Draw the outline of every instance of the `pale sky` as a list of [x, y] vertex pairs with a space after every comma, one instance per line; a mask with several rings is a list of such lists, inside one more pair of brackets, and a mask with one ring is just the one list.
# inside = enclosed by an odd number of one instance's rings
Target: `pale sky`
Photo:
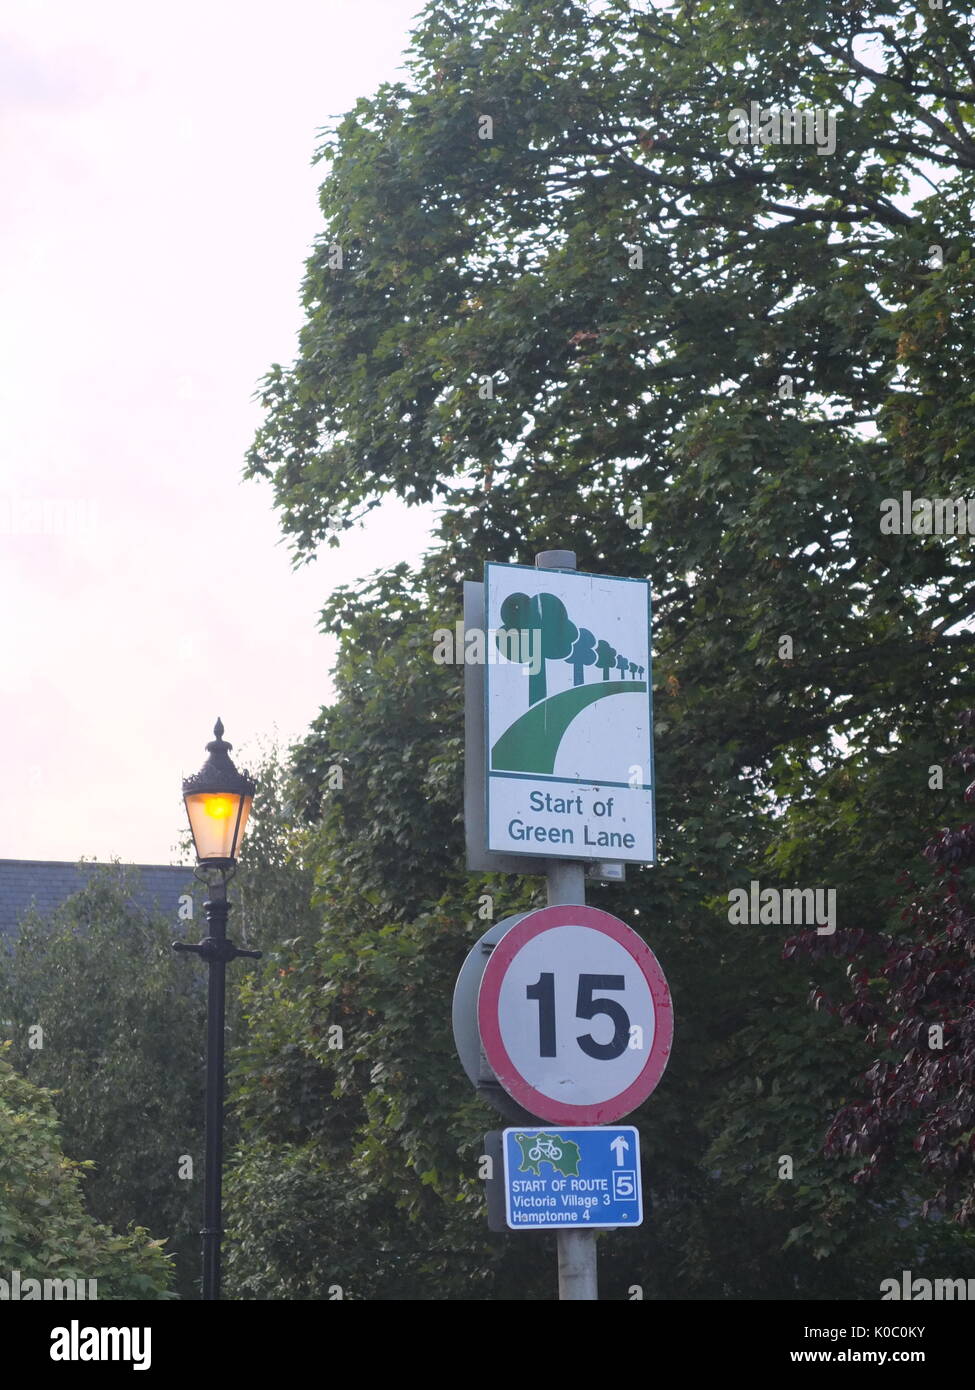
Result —
[[239, 765], [256, 762], [260, 743], [298, 739], [330, 695], [332, 644], [317, 633], [317, 614], [332, 587], [423, 552], [431, 515], [386, 503], [368, 529], [293, 572], [266, 484], [241, 481], [243, 458], [261, 416], [252, 393], [271, 361], [291, 362], [301, 317], [298, 295], [305, 257], [321, 225], [316, 196], [324, 170], [311, 165], [317, 129], [397, 73], [419, 0], [172, 1], [165, 6], [124, 0], [7, 0], [0, 15], [0, 422], [0, 719], [4, 792], [0, 798], [0, 857], [170, 863], [184, 822], [179, 780], [200, 766], [218, 713]]

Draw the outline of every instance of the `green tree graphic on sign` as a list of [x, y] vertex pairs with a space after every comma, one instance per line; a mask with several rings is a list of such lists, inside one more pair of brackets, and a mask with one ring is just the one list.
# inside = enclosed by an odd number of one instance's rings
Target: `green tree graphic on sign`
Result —
[[584, 671], [585, 667], [596, 664], [596, 640], [594, 634], [586, 628], [580, 628], [578, 637], [566, 660], [572, 667], [574, 675], [574, 687], [584, 684]]
[[609, 678], [609, 672], [615, 666], [617, 654], [615, 649], [606, 640], [600, 640], [597, 646], [595, 666], [603, 672], [602, 679], [606, 682]]
[[[492, 748], [492, 767], [498, 770], [551, 774], [562, 737], [570, 724], [585, 708], [609, 695], [646, 691], [646, 684], [632, 679], [639, 668], [605, 640], [597, 640], [592, 630], [578, 627], [569, 616], [562, 600], [547, 591], [531, 596], [519, 591], [507, 595], [500, 605], [500, 617], [505, 629], [495, 637], [499, 650], [510, 659], [505, 634], [514, 629], [527, 634], [539, 671], [530, 671], [528, 699], [529, 708], [502, 733]], [[563, 660], [573, 668], [573, 688], [547, 695], [546, 661]], [[602, 671], [602, 682], [585, 685], [585, 669], [591, 665]], [[607, 687], [612, 668], [620, 671], [620, 683]]]
[[546, 592], [530, 597], [520, 591], [509, 595], [501, 605], [501, 619], [506, 628], [515, 628], [531, 631], [534, 650], [540, 650], [539, 671], [529, 676], [529, 706], [535, 705], [547, 695], [546, 661], [567, 658], [579, 634], [579, 630], [569, 617], [563, 602], [555, 595]]

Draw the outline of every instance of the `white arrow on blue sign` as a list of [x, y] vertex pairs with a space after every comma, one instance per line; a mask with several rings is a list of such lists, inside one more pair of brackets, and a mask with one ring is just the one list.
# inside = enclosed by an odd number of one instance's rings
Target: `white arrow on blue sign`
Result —
[[638, 1131], [632, 1126], [551, 1127], [540, 1129], [513, 1127], [504, 1130], [503, 1140], [506, 1223], [511, 1230], [524, 1230], [575, 1227], [586, 1229], [642, 1225], [643, 1215]]

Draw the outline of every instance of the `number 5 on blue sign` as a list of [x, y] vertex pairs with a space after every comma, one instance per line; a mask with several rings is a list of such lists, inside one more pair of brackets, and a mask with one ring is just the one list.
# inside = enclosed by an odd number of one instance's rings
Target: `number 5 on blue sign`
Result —
[[634, 1170], [617, 1170], [612, 1173], [613, 1183], [613, 1195], [615, 1200], [631, 1200], [636, 1194], [636, 1175]]

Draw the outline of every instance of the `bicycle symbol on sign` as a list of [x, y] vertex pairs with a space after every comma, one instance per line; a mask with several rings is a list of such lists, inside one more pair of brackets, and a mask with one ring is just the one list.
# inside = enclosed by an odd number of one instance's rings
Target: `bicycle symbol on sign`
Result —
[[562, 1158], [562, 1148], [552, 1140], [551, 1136], [545, 1135], [537, 1137], [535, 1145], [530, 1149], [528, 1157], [533, 1163], [543, 1159], [554, 1161]]

